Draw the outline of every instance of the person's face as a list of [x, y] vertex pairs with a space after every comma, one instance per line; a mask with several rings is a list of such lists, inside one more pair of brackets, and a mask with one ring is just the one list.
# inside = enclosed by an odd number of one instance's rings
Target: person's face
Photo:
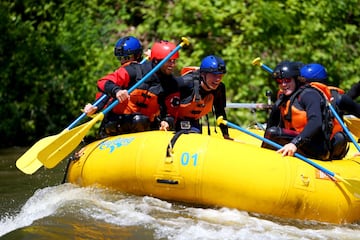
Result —
[[287, 96], [291, 95], [295, 90], [296, 88], [296, 84], [294, 78], [278, 78], [276, 80], [279, 86], [279, 89]]
[[162, 73], [164, 73], [166, 75], [171, 75], [173, 73], [176, 63], [176, 59], [172, 59], [168, 60], [165, 64], [164, 63], [160, 69]]
[[217, 88], [221, 82], [224, 75], [225, 74], [217, 74], [211, 73], [207, 73], [205, 74], [204, 75], [204, 81], [206, 81], [206, 84], [205, 89], [209, 90], [213, 90], [217, 89]]

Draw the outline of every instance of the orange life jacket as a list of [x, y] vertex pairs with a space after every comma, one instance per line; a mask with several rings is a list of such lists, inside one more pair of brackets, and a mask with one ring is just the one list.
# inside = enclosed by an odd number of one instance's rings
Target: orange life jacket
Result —
[[[192, 119], [197, 120], [211, 111], [212, 109], [214, 98], [213, 94], [209, 94], [202, 98], [201, 97], [199, 93], [200, 85], [200, 79], [194, 79], [194, 89], [193, 94], [190, 98], [188, 102], [182, 102], [180, 103], [180, 107], [178, 113], [179, 118], [182, 119]], [[186, 75], [191, 73], [198, 74], [199, 67], [189, 66], [188, 67], [184, 67], [181, 71], [181, 75], [186, 78]], [[184, 99], [181, 100], [184, 101]]]
[[[140, 89], [136, 89], [130, 93], [130, 101], [126, 100], [122, 102], [117, 104], [112, 110], [115, 114], [125, 114], [140, 113], [144, 115], [149, 117], [150, 121], [153, 121], [155, 117], [159, 114], [159, 105], [157, 101], [157, 96], [153, 93], [152, 93], [147, 90]], [[108, 102], [106, 103], [105, 108], [115, 99], [110, 98]], [[102, 95], [100, 91], [97, 95], [97, 99]]]
[[186, 66], [188, 67], [183, 67], [181, 70], [180, 74], [182, 75], [180, 76], [183, 76], [188, 73], [198, 70], [199, 70], [199, 67], [195, 66]]
[[333, 117], [329, 108], [326, 103], [330, 95], [330, 91], [326, 85], [319, 83], [310, 84], [300, 87], [290, 98], [286, 103], [285, 106], [280, 106], [280, 110], [284, 121], [285, 128], [294, 130], [298, 132], [302, 131], [307, 123], [307, 115], [305, 110], [300, 109], [296, 108], [294, 102], [299, 101], [302, 92], [308, 88], [312, 88], [317, 90], [323, 98], [324, 102], [322, 109], [323, 126], [322, 128], [326, 138], [330, 140], [332, 139], [336, 132], [343, 131], [343, 130], [339, 122]]
[[154, 121], [155, 117], [160, 114], [160, 107], [158, 103], [158, 99], [157, 95], [153, 93], [148, 90], [142, 89], [135, 89], [130, 95], [130, 100], [122, 113], [125, 114], [140, 113], [146, 116], [148, 116], [150, 121]]
[[184, 119], [188, 118], [197, 120], [198, 119], [210, 112], [212, 109], [214, 97], [213, 94], [208, 94], [208, 95], [201, 99], [197, 101], [194, 96], [193, 100], [191, 102], [187, 103], [182, 103], [180, 104], [179, 113], [179, 118], [184, 118]]
[[[280, 108], [281, 116], [283, 117], [284, 127], [287, 129], [295, 130], [296, 132], [300, 133], [304, 128], [307, 123], [307, 115], [305, 111], [303, 110], [298, 109], [292, 104], [291, 103], [290, 99], [286, 102], [285, 106], [281, 104]], [[285, 116], [289, 115], [289, 111], [291, 111], [291, 118], [286, 120]]]
[[[313, 87], [323, 94], [327, 101], [333, 104], [335, 109], [337, 109], [336, 103], [334, 103], [334, 101], [340, 93], [341, 95], [345, 93], [345, 91], [339, 88], [331, 86], [328, 86], [322, 83], [318, 82], [311, 82], [310, 85], [311, 86]], [[333, 119], [333, 130], [331, 135], [331, 139], [333, 137], [336, 132], [343, 131], [343, 128], [342, 128], [340, 123], [334, 118]], [[330, 108], [329, 111], [331, 111]]]
[[329, 86], [319, 82], [311, 82], [310, 85], [315, 88], [322, 92], [327, 99], [328, 101], [332, 101], [332, 100], [335, 96], [333, 95], [337, 94], [341, 94], [341, 95], [345, 93], [345, 91], [344, 90], [333, 86]]

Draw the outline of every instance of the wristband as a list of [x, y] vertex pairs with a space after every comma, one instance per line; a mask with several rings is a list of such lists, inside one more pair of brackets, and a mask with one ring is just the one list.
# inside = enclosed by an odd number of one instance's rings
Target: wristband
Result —
[[297, 147], [301, 146], [303, 144], [303, 140], [301, 136], [297, 136], [290, 142], [292, 143]]

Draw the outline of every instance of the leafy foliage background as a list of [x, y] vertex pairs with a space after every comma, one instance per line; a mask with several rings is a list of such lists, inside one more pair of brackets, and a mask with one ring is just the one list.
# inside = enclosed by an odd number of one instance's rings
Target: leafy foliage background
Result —
[[[72, 122], [81, 113], [80, 109], [88, 102], [94, 102], [97, 79], [118, 67], [118, 63], [113, 54], [113, 48], [118, 38], [127, 35], [137, 36], [142, 42], [145, 49], [150, 48], [155, 40], [164, 39], [179, 42], [182, 36], [189, 38], [192, 46], [181, 50], [178, 68], [190, 65], [199, 65], [202, 58], [210, 54], [219, 55], [226, 61], [228, 72], [224, 79], [227, 89], [228, 102], [266, 102], [265, 92], [271, 89], [275, 98], [276, 86], [267, 73], [251, 64], [253, 58], [260, 57], [265, 64], [273, 68], [282, 60], [294, 60], [306, 63], [317, 62], [326, 66], [331, 84], [347, 90], [358, 80], [358, 69], [360, 65], [359, 48], [360, 2], [356, 0], [335, 1], [321, 0], [298, 1], [292, 0], [282, 1], [272, 0], [266, 1], [198, 0], [186, 1], [182, 0], [164, 1], [150, 0], [88, 1], [2, 0], [0, 4], [0, 81], [0, 113], [2, 120], [0, 124], [0, 147], [19, 145], [30, 145], [45, 136], [58, 133]], [[248, 110], [240, 109], [229, 109], [229, 119], [241, 125], [246, 125], [254, 121], [265, 121], [267, 112], [257, 112], [256, 116]]]

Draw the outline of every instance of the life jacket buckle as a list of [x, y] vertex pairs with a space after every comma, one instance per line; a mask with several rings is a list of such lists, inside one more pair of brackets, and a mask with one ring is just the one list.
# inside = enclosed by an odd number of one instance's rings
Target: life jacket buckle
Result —
[[181, 129], [186, 130], [191, 128], [191, 124], [190, 121], [181, 121], [180, 124]]

